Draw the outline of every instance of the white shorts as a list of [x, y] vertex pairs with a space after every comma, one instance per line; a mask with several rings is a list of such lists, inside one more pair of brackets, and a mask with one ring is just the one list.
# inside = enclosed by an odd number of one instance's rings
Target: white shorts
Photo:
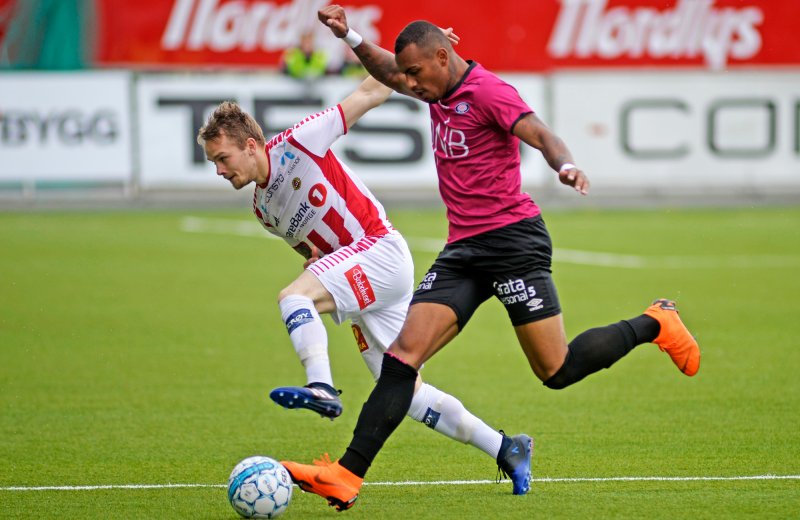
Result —
[[309, 266], [308, 270], [317, 277], [334, 299], [336, 310], [330, 315], [338, 325], [349, 319], [354, 325], [353, 330], [363, 357], [374, 377], [378, 378], [382, 361], [382, 355], [398, 335], [406, 316], [414, 287], [413, 259], [405, 240], [398, 232], [394, 231], [380, 238], [366, 237], [348, 246], [343, 247], [327, 255]]

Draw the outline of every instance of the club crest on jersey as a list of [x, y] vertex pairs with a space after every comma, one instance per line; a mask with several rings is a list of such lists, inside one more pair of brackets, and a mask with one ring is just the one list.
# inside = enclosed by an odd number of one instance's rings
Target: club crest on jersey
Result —
[[456, 105], [455, 109], [456, 113], [461, 114], [468, 112], [470, 107], [468, 103], [464, 102], [461, 102]]
[[301, 180], [299, 177], [295, 177], [292, 181], [292, 186], [295, 191], [299, 190], [302, 184]]

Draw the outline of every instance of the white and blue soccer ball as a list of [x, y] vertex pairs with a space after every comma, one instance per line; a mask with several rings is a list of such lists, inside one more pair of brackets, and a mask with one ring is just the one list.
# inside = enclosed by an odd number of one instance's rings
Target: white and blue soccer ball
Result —
[[232, 471], [228, 481], [228, 499], [233, 508], [242, 516], [248, 518], [275, 518], [284, 513], [290, 502], [292, 495], [293, 485], [290, 475], [284, 466], [274, 459], [263, 456], [251, 456], [238, 463]]

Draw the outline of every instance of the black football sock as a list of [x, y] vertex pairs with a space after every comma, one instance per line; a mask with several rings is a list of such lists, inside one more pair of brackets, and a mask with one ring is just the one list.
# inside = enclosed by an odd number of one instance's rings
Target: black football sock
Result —
[[636, 344], [651, 343], [657, 337], [660, 332], [660, 325], [657, 320], [647, 315], [643, 314], [632, 319], [624, 320], [619, 323], [626, 323], [634, 330]]
[[417, 372], [412, 366], [406, 364], [388, 353], [383, 358], [381, 373], [374, 389], [363, 406], [356, 425], [352, 441], [338, 463], [362, 479], [385, 442], [407, 414], [413, 398]]
[[569, 343], [567, 356], [563, 365], [557, 372], [543, 384], [553, 389], [562, 389], [603, 368], [608, 368], [638, 345], [646, 342], [650, 342], [659, 334], [660, 326], [656, 320], [646, 315], [642, 315], [630, 320], [625, 320], [607, 326], [590, 329], [580, 334]]

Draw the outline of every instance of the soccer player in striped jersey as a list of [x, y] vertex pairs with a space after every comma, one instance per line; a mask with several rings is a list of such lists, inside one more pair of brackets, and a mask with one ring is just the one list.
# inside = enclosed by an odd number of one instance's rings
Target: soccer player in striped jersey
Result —
[[[658, 299], [639, 316], [587, 330], [567, 343], [559, 300], [551, 274], [552, 245], [539, 208], [527, 193], [521, 193], [519, 141], [539, 150], [563, 183], [585, 196], [590, 184], [584, 172], [576, 167], [567, 146], [530, 109], [514, 88], [478, 64], [462, 59], [429, 21], [415, 21], [404, 28], [395, 41], [395, 55], [371, 43], [349, 28], [343, 7], [332, 5], [320, 9], [318, 18], [351, 47], [373, 77], [397, 91], [429, 103], [433, 146], [440, 192], [447, 208], [449, 241], [415, 291], [403, 329], [384, 355], [380, 378], [360, 414], [351, 442], [341, 459], [325, 466], [283, 462], [301, 488], [319, 494], [340, 510], [351, 507], [356, 500], [365, 475], [381, 447], [401, 421], [411, 401], [418, 368], [462, 331], [477, 307], [493, 296], [503, 304], [533, 373], [550, 389], [563, 389], [614, 363], [640, 344], [652, 342], [665, 352], [685, 375], [693, 376], [699, 368], [700, 352], [696, 341], [680, 320], [673, 301]], [[525, 494], [529, 487], [514, 484], [514, 494]], [[511, 467], [512, 480], [521, 467]]]
[[[266, 230], [278, 236], [307, 259], [303, 273], [279, 294], [278, 302], [290, 339], [305, 369], [308, 383], [305, 387], [282, 387], [271, 391], [271, 399], [287, 408], [306, 408], [332, 419], [343, 413], [339, 392], [335, 390], [329, 362], [326, 330], [319, 315], [328, 312], [337, 324], [350, 320], [359, 350], [374, 378], [378, 378], [384, 352], [400, 331], [413, 290], [413, 260], [404, 238], [392, 227], [380, 202], [329, 148], [366, 112], [386, 100], [392, 91], [369, 76], [354, 93], [337, 105], [309, 116], [266, 142], [258, 122], [233, 102], [222, 102], [199, 131], [198, 140], [218, 174], [239, 190], [254, 183], [253, 213]], [[448, 437], [477, 447], [497, 461], [527, 455], [519, 447], [532, 441], [526, 435], [508, 436], [495, 430], [468, 411], [458, 399], [416, 378], [413, 402], [404, 413]]]

